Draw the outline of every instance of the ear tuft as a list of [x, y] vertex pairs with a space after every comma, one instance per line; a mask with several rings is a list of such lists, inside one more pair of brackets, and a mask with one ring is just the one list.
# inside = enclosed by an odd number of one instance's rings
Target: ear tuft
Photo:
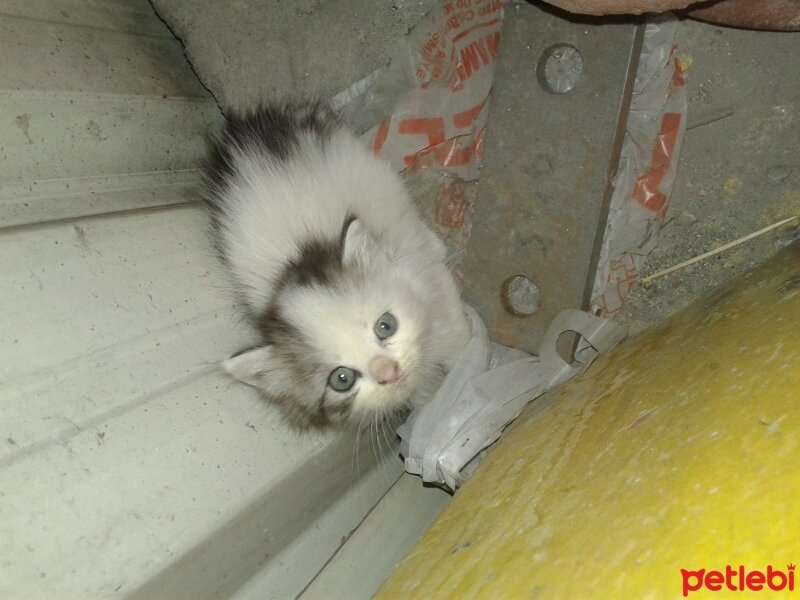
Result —
[[263, 377], [269, 369], [269, 365], [272, 354], [270, 345], [247, 350], [237, 354], [223, 361], [222, 365], [224, 369], [228, 374], [237, 379], [252, 386], [259, 387], [263, 387], [264, 383]]

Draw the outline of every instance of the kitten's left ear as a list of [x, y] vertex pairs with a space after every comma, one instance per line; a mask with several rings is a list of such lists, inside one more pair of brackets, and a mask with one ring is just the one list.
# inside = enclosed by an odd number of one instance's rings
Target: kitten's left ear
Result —
[[238, 353], [223, 361], [222, 365], [226, 372], [237, 379], [252, 386], [264, 388], [264, 375], [271, 356], [271, 351], [269, 346], [254, 348]]
[[353, 219], [344, 225], [342, 251], [342, 262], [345, 266], [357, 263], [364, 263], [377, 252], [378, 246], [376, 240], [366, 229], [358, 219]]

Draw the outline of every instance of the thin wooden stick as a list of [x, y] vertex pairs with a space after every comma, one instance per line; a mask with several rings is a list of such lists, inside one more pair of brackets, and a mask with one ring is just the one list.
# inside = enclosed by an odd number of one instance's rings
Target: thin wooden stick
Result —
[[735, 111], [731, 108], [726, 108], [710, 113], [702, 114], [689, 121], [686, 127], [686, 131], [708, 124], [718, 121], [733, 115]]
[[783, 225], [800, 218], [800, 216], [792, 216], [735, 240], [717, 248], [658, 272], [643, 278], [641, 282], [645, 284], [656, 278], [666, 275], [701, 261], [741, 244], [775, 229]]

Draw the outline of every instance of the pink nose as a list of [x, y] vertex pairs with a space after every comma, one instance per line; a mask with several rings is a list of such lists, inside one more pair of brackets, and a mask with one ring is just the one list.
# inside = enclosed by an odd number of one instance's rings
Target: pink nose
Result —
[[384, 356], [379, 356], [372, 359], [369, 364], [369, 371], [372, 376], [379, 384], [396, 383], [400, 378], [400, 372], [398, 363]]

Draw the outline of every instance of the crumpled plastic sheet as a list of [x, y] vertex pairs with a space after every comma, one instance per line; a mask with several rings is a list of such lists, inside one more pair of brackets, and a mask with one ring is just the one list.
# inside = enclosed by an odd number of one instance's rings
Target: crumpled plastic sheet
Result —
[[[469, 236], [469, 214], [474, 188], [466, 189], [466, 183], [477, 179], [481, 161], [495, 67], [501, 41], [501, 27], [507, 2], [499, 0], [446, 0], [434, 8], [410, 32], [404, 52], [394, 58], [387, 67], [371, 74], [334, 97], [330, 105], [339, 111], [358, 129], [366, 131], [361, 137], [365, 144], [400, 171], [423, 171], [438, 178], [435, 218], [437, 228], [453, 232], [454, 239]], [[458, 256], [464, 249], [458, 246], [453, 255]]]
[[[582, 311], [570, 309], [562, 311], [552, 322], [543, 339], [539, 357], [489, 341], [484, 323], [473, 309], [467, 306], [465, 310], [471, 322], [472, 332], [471, 338], [433, 399], [413, 411], [405, 423], [398, 428], [406, 471], [422, 476], [423, 481], [438, 484], [454, 490], [470, 475], [482, 457], [482, 451], [498, 439], [507, 425], [514, 420], [529, 402], [584, 371], [599, 353], [609, 351], [627, 335], [625, 327]], [[556, 350], [557, 339], [567, 330], [581, 334], [583, 343], [572, 364], [565, 362]]]
[[452, 177], [476, 180], [480, 159], [480, 150], [489, 104], [495, 63], [499, 51], [504, 2], [497, 0], [446, 0], [438, 7], [431, 10], [409, 34], [406, 52], [394, 58], [386, 70], [374, 79], [348, 111], [373, 114], [372, 121], [380, 120], [364, 136], [375, 152], [398, 169], [430, 168]]
[[687, 96], [681, 67], [674, 55], [674, 36], [679, 22], [672, 14], [650, 18], [646, 28], [618, 170], [614, 179], [614, 187], [605, 234], [592, 295], [591, 312], [610, 318], [620, 309], [636, 281], [645, 257], [656, 245], [659, 232], [665, 217], [676, 174], [678, 159], [684, 138], [687, 113]]

